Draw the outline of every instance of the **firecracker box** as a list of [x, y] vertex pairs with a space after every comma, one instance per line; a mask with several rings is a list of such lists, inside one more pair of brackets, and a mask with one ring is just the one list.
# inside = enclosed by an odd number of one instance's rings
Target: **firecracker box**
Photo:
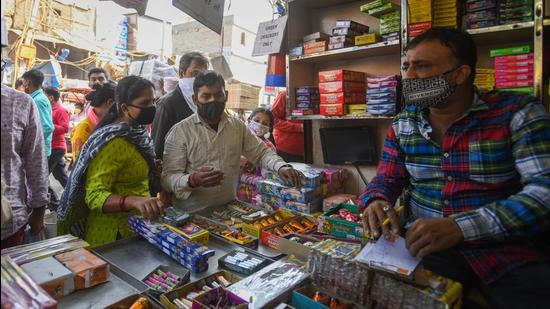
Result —
[[365, 83], [365, 73], [361, 72], [346, 70], [332, 70], [330, 71], [322, 71], [318, 73], [320, 83], [328, 82], [341, 81], [345, 81], [360, 82]]
[[350, 104], [364, 102], [366, 101], [366, 95], [364, 92], [358, 93], [347, 93], [342, 92], [338, 93], [329, 93], [321, 94], [320, 99], [320, 104]]
[[338, 93], [342, 92], [349, 93], [353, 93], [355, 92], [360, 93], [365, 92], [365, 82], [336, 81], [332, 82], [323, 82], [319, 83], [319, 90], [321, 94], [326, 93]]
[[76, 290], [88, 288], [105, 282], [109, 280], [109, 264], [88, 251], [84, 249], [79, 249], [55, 256], [55, 258], [66, 267], [74, 273], [74, 286]]
[[306, 234], [315, 231], [317, 227], [317, 222], [313, 217], [307, 216], [299, 216], [288, 221], [284, 223], [279, 224], [271, 228], [265, 229], [261, 232], [261, 236], [260, 240], [263, 245], [273, 249], [278, 250], [279, 242], [280, 238], [293, 233]]
[[523, 46], [509, 47], [511, 48], [494, 49], [490, 51], [490, 57], [504, 56], [511, 55], [524, 54], [528, 53], [532, 50], [531, 49], [529, 45], [521, 45]]
[[303, 37], [303, 42], [306, 43], [321, 41], [325, 41], [329, 38], [328, 34], [323, 33], [319, 32], [314, 32], [316, 33], [309, 34]]
[[345, 115], [346, 111], [345, 108], [345, 104], [341, 103], [343, 104], [321, 104], [320, 107], [320, 113], [321, 115], [334, 116], [341, 116]]
[[21, 265], [21, 268], [32, 278], [34, 282], [40, 286], [53, 298], [58, 300], [65, 296], [67, 296], [75, 290], [74, 283], [74, 274], [57, 260], [52, 257], [48, 257], [43, 259], [38, 260]]
[[209, 234], [208, 230], [202, 228], [192, 223], [187, 223], [180, 227], [176, 227], [169, 225], [165, 225], [171, 230], [182, 235], [187, 239], [205, 246], [208, 246], [209, 238]]
[[326, 51], [328, 47], [328, 41], [326, 41], [322, 40], [324, 41], [314, 42], [310, 42], [304, 43], [304, 54], [309, 54], [321, 52]]
[[337, 20], [335, 24], [335, 27], [340, 28], [349, 28], [358, 32], [367, 33], [369, 30], [369, 26], [361, 24], [351, 20]]
[[249, 222], [243, 223], [242, 231], [246, 233], [255, 237], [260, 238], [262, 230], [264, 230], [286, 222], [295, 217], [295, 216], [292, 212], [281, 210], [279, 210], [274, 213], [262, 218]]
[[379, 38], [378, 34], [374, 33], [367, 33], [369, 34], [365, 34], [358, 36], [355, 37], [355, 45], [359, 46], [371, 44], [379, 42], [380, 38]]
[[330, 216], [333, 215], [338, 214], [340, 210], [346, 210], [359, 219], [359, 207], [351, 204], [341, 204], [334, 207], [322, 215], [318, 217], [318, 232], [327, 234], [341, 238], [352, 239], [356, 240], [365, 238], [364, 230], [361, 222], [355, 222], [346, 220], [339, 218], [334, 218]]

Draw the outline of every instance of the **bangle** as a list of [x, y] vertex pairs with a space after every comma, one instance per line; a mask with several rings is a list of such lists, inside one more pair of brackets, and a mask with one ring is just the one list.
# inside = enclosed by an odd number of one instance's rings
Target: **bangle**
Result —
[[122, 212], [126, 212], [125, 203], [125, 199], [126, 201], [127, 196], [121, 196], [119, 200], [119, 211]]

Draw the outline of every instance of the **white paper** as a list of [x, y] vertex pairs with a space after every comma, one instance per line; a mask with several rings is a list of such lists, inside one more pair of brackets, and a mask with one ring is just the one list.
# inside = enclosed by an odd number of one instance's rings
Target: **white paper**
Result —
[[420, 262], [420, 259], [412, 256], [406, 248], [405, 239], [401, 237], [397, 237], [393, 242], [385, 239], [384, 237], [380, 237], [376, 243], [368, 243], [355, 258], [356, 261], [366, 264], [372, 267], [380, 268], [391, 272], [395, 272], [402, 275], [410, 276]]
[[287, 23], [288, 16], [283, 16], [279, 18], [271, 21], [269, 21], [260, 23], [258, 29], [256, 38], [253, 49], [252, 56], [260, 56], [278, 53], [282, 50], [281, 49]]

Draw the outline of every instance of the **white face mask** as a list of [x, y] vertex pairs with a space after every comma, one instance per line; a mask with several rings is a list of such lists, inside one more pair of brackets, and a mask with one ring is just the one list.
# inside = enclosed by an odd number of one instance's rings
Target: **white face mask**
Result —
[[194, 92], [193, 89], [193, 85], [195, 78], [196, 77], [185, 77], [179, 79], [178, 84], [187, 103], [190, 108], [193, 112], [196, 112], [197, 108], [195, 104], [193, 103], [193, 99], [192, 97]]
[[265, 137], [269, 132], [270, 134], [270, 127], [264, 125], [252, 120], [252, 121], [249, 122], [248, 127], [256, 136], [261, 137]]

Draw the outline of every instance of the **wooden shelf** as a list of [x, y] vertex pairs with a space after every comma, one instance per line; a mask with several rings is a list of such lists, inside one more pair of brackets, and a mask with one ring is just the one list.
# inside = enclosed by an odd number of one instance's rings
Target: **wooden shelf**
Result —
[[314, 63], [334, 61], [345, 60], [357, 58], [362, 58], [395, 54], [393, 55], [399, 56], [400, 52], [400, 40], [394, 40], [392, 41], [383, 42], [362, 46], [356, 46], [311, 54], [298, 56], [291, 56], [289, 61], [308, 63]]
[[334, 116], [316, 115], [294, 116], [290, 116], [289, 119], [292, 120], [391, 120], [395, 117], [391, 116], [384, 116], [370, 115], [356, 115]]
[[[532, 41], [534, 29], [534, 21], [529, 22], [517, 23], [513, 24], [501, 25], [491, 27], [476, 29], [465, 30], [472, 35], [476, 44], [485, 45], [513, 42]], [[504, 33], [508, 34], [504, 36], [495, 34], [502, 34]]]

